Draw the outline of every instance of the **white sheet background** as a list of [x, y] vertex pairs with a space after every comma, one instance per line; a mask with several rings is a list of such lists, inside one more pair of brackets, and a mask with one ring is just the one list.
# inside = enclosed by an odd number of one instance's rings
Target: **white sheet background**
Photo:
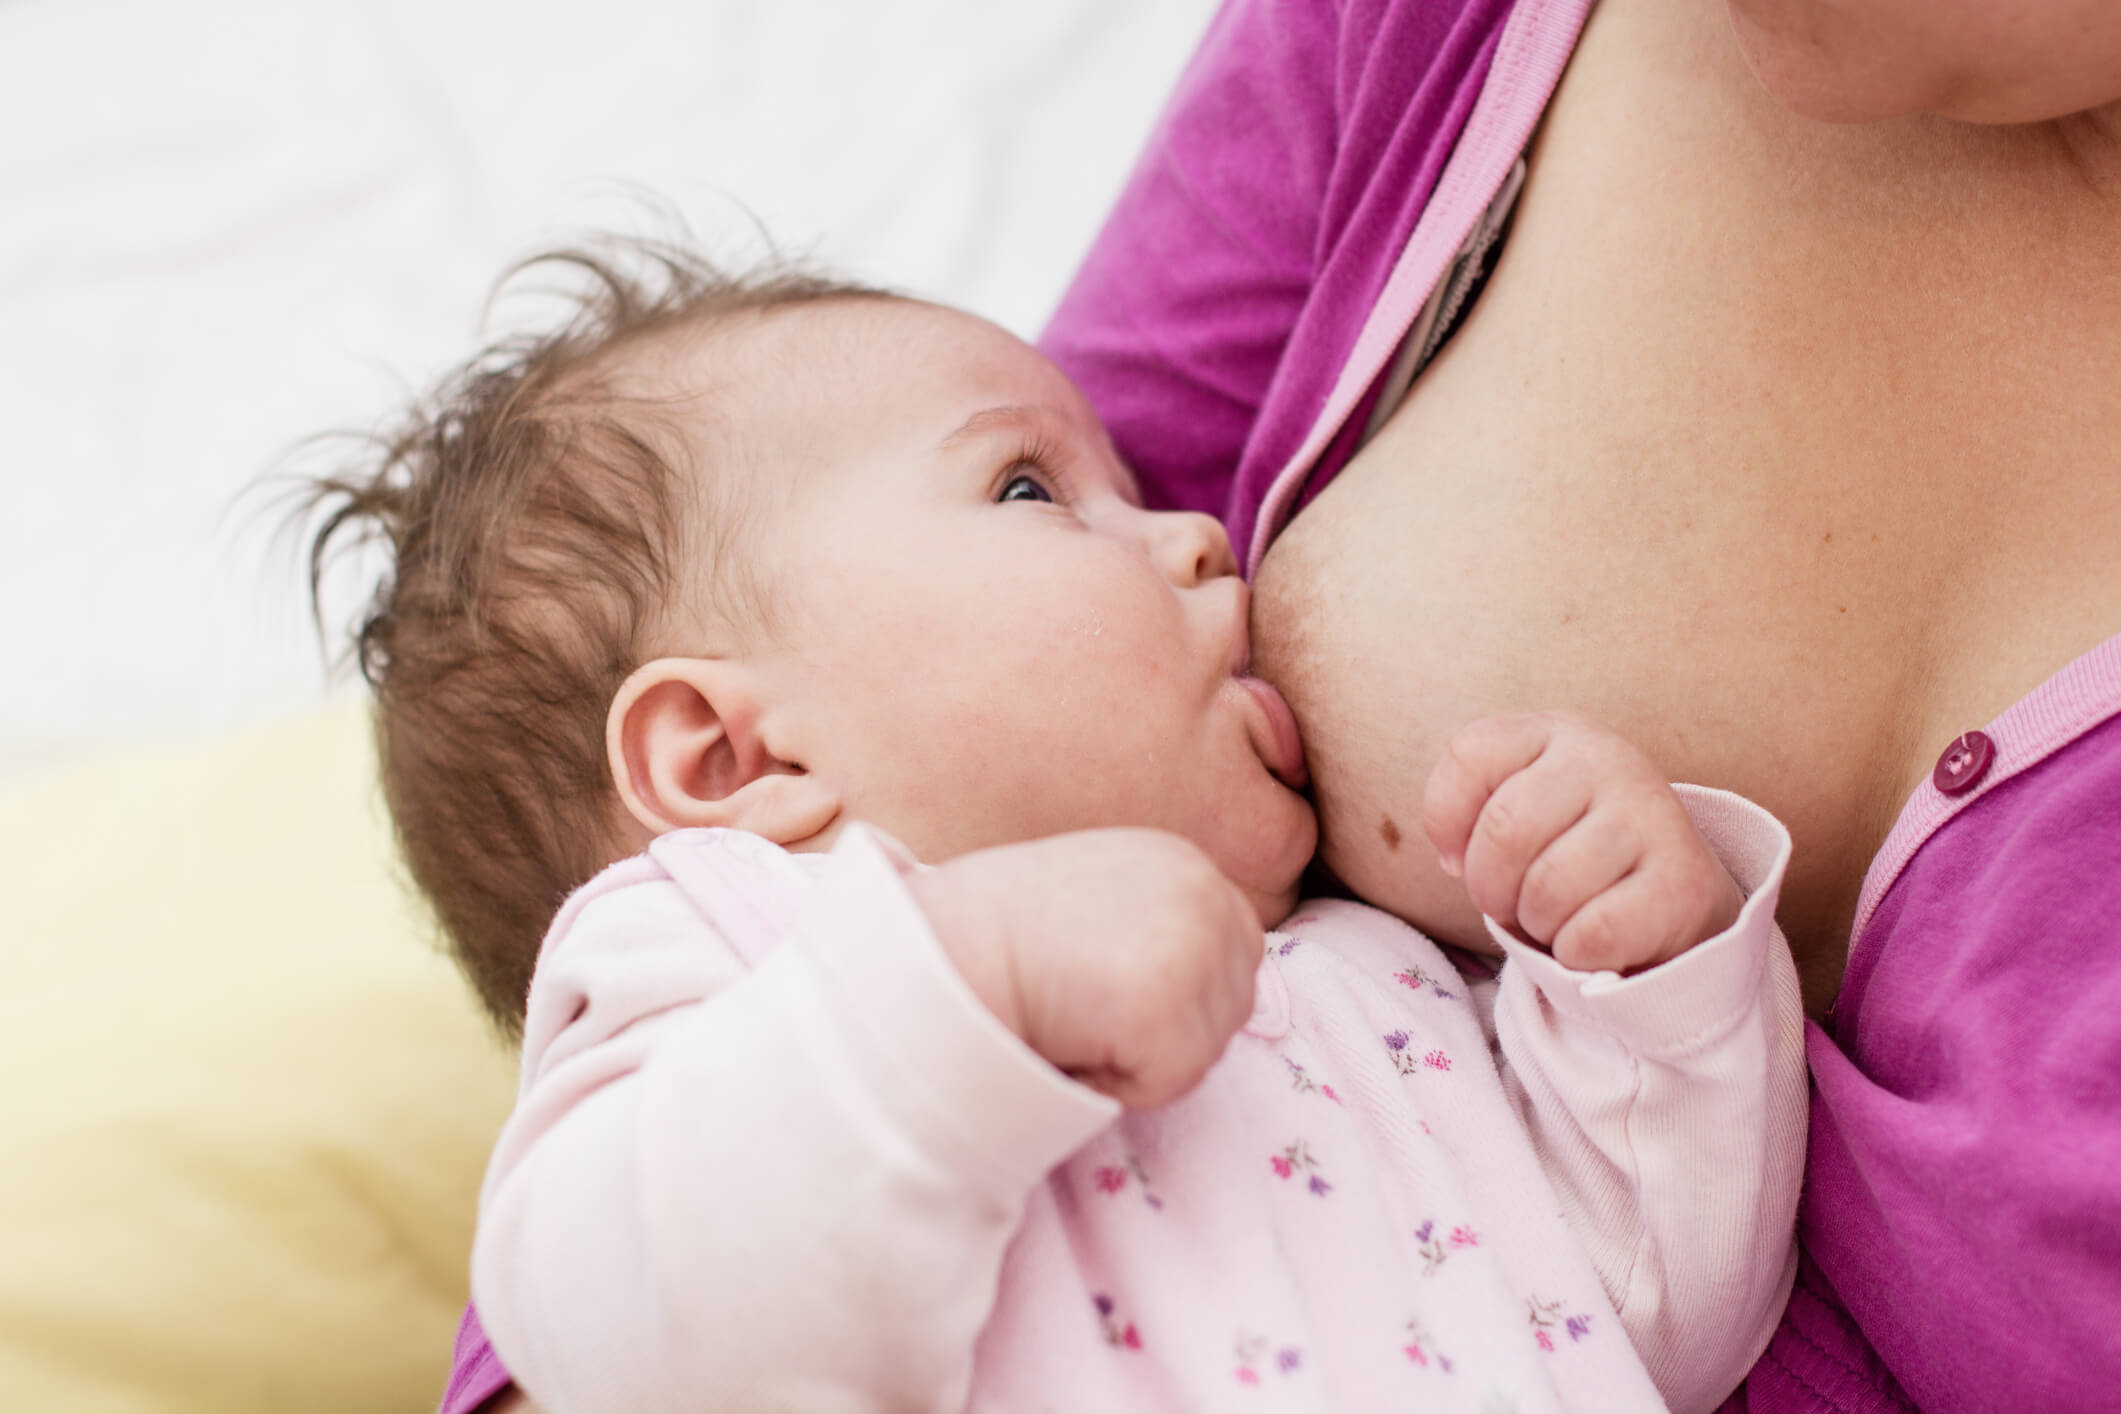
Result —
[[299, 438], [327, 428], [363, 428], [474, 345], [484, 294], [509, 259], [593, 225], [642, 225], [638, 189], [660, 195], [718, 250], [744, 251], [754, 212], [780, 243], [854, 274], [972, 307], [1029, 336], [1057, 298], [1213, 7], [1208, 0], [0, 0], [0, 747], [0, 784], [107, 743], [194, 736], [292, 710], [327, 690], [292, 541], [272, 547], [279, 512], [243, 491]]

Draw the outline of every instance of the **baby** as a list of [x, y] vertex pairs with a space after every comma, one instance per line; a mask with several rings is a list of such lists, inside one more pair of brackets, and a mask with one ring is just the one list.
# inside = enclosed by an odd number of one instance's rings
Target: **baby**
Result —
[[730, 280], [679, 251], [634, 250], [627, 264], [574, 256], [600, 283], [564, 331], [503, 346], [469, 365], [342, 496], [312, 563], [348, 533], [387, 537], [395, 567], [359, 637], [404, 854], [489, 1007], [523, 1034], [522, 1086], [482, 1192], [469, 1319], [448, 1409], [472, 1409], [509, 1375], [551, 1414], [686, 1409], [1711, 1409], [1737, 1384], [1771, 1333], [1790, 1283], [1806, 1092], [1796, 977], [1772, 917], [1789, 845], [1778, 823], [1735, 796], [1668, 785], [1645, 758], [1601, 728], [1557, 715], [1469, 727], [1410, 810], [1491, 921], [1500, 973], [1356, 902], [1294, 902], [1316, 835], [1295, 723], [1272, 686], [1247, 675], [1247, 589], [1212, 518], [1147, 510], [1081, 394], [1032, 348], [966, 313], [796, 276]]

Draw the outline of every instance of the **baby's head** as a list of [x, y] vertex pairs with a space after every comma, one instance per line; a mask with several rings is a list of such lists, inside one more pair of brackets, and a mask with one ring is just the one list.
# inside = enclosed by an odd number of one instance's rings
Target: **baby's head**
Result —
[[361, 474], [325, 484], [341, 501], [316, 538], [317, 562], [342, 537], [383, 538], [394, 564], [357, 636], [361, 666], [374, 688], [384, 784], [405, 856], [490, 1010], [516, 1025], [542, 933], [566, 892], [664, 830], [707, 825], [747, 829], [795, 849], [822, 849], [853, 818], [881, 825], [930, 862], [993, 844], [1106, 825], [1164, 827], [1200, 844], [1270, 919], [1288, 901], [1315, 838], [1292, 721], [1272, 690], [1246, 677], [1248, 597], [1219, 524], [1204, 515], [1148, 511], [1084, 398], [1054, 366], [1011, 335], [964, 313], [803, 276], [726, 277], [681, 252], [625, 248], [621, 258], [584, 261], [597, 286], [563, 331], [490, 349], [440, 388]]

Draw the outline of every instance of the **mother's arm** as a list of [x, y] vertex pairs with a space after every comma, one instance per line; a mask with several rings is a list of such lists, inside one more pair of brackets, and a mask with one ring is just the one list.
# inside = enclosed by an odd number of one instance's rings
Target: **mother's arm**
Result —
[[1225, 0], [1192, 56], [1103, 228], [1040, 341], [1043, 350], [1082, 386], [1140, 479], [1150, 504], [1222, 513], [1239, 461], [1313, 281], [1337, 143], [1336, 94], [1346, 29], [1376, 27], [1343, 11], [1384, 11], [1385, 4], [1277, 4], [1264, 0]]

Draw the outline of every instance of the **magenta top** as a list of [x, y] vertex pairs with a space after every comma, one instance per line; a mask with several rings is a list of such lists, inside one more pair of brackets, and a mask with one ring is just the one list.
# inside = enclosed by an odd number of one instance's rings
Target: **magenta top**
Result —
[[[2117, 636], [1945, 753], [1937, 780], [1912, 798], [1866, 880], [1844, 992], [1826, 1027], [1809, 1032], [1814, 1094], [1800, 1280], [1781, 1328], [1746, 1386], [1751, 1412], [2101, 1408], [2121, 1386], [2121, 1024], [2121, 640]], [[1045, 349], [1085, 388], [1154, 502], [1221, 513], [1253, 567], [1282, 522], [1347, 463], [1396, 349], [1527, 142], [1575, 44], [1589, 0], [1226, 0], [1180, 83], [1115, 211], [1044, 338]], [[468, 1311], [443, 1414], [470, 1414], [510, 1382]]]
[[455, 1342], [450, 1376], [437, 1414], [473, 1414], [497, 1396], [511, 1388], [514, 1382], [492, 1347], [474, 1309], [467, 1305]]
[[[1509, 0], [1348, 0], [1343, 4], [1226, 0], [1181, 79], [1113, 213], [1043, 337], [1042, 348], [1083, 385], [1137, 472], [1151, 503], [1219, 513], [1252, 567], [1276, 525], [1261, 526], [1261, 510], [1280, 481], [1283, 506], [1307, 472], [1313, 491], [1349, 460], [1381, 370], [1529, 137], [1579, 32], [1589, 0], [1527, 4], [1500, 62]], [[1477, 103], [1486, 121], [1468, 127]]]

